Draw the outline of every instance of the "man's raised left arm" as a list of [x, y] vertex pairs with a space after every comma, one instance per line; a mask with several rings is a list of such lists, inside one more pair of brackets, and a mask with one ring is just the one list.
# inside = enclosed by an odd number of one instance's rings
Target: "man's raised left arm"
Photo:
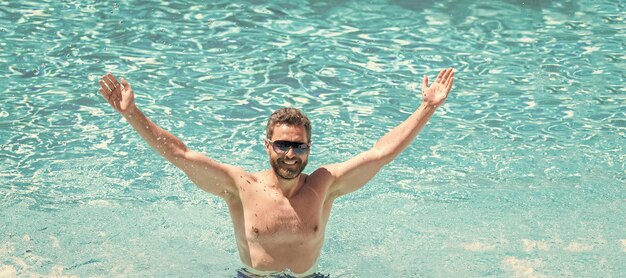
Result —
[[394, 128], [376, 142], [372, 148], [344, 162], [330, 165], [324, 167], [331, 173], [334, 178], [328, 191], [329, 196], [337, 197], [357, 190], [366, 184], [369, 180], [373, 178], [380, 169], [398, 156], [414, 139], [435, 112], [436, 108], [442, 105], [448, 96], [453, 84], [454, 78], [454, 70], [451, 68], [441, 70], [432, 86], [428, 86], [428, 77], [424, 76], [423, 80], [422, 91], [423, 101], [419, 108], [407, 119], [402, 123]]

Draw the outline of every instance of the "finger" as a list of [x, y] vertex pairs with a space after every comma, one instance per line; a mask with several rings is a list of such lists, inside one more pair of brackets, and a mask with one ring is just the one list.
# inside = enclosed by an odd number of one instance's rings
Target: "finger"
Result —
[[110, 105], [114, 107], [114, 105], [113, 98], [109, 97], [107, 100], [107, 101]]
[[131, 86], [130, 85], [125, 79], [126, 78], [122, 78], [121, 81], [121, 83], [124, 89], [127, 90], [131, 90]]
[[112, 73], [108, 73], [107, 75], [110, 80], [115, 84], [117, 84], [115, 85], [119, 84], [118, 80], [117, 79]]
[[[100, 91], [105, 93], [106, 95], [108, 91], [108, 87], [105, 84], [103, 80], [99, 80], [98, 82], [101, 88], [100, 87]], [[107, 98], [108, 100], [108, 97]]]
[[428, 87], [428, 78], [425, 74], [423, 77], [422, 91], [423, 95], [424, 93]]
[[444, 69], [440, 71], [436, 79], [435, 83], [441, 83], [442, 81], [443, 76], [445, 73], [446, 69]]
[[103, 79], [111, 91], [115, 90], [115, 89], [117, 86], [117, 82], [114, 82], [114, 80], [112, 74], [109, 73], [103, 77]]
[[103, 75], [103, 79], [99, 80], [99, 84], [101, 87], [102, 88], [106, 91], [110, 91], [111, 87], [110, 89], [109, 86], [106, 81], [105, 77]]
[[102, 81], [99, 81], [100, 85], [101, 86], [100, 91], [106, 98], [107, 99], [109, 99], [111, 95], [111, 93], [109, 89], [106, 85], [104, 81], [100, 80]]
[[111, 92], [115, 97], [116, 98], [121, 100], [122, 99], [121, 90], [121, 86], [119, 82], [115, 77], [113, 74], [109, 73], [106, 75], [108, 82], [108, 84], [113, 84], [111, 85], [110, 86]]
[[445, 73], [443, 77], [442, 78], [442, 82], [444, 82], [444, 84], [445, 84], [453, 71], [452, 68], [448, 68]]
[[445, 69], [443, 70], [442, 71], [441, 78], [439, 82], [443, 84], [447, 83], [446, 82], [449, 71], [449, 69]]
[[120, 100], [122, 99], [121, 89], [121, 85], [119, 85], [119, 82], [117, 86], [116, 86], [112, 92], [112, 96], [113, 95], [115, 99]]
[[[110, 73], [108, 73], [108, 77], [109, 79], [113, 84], [113, 89], [114, 93], [117, 97], [121, 98], [121, 84], [120, 83], [114, 75]], [[118, 90], [119, 88], [120, 90]]]
[[113, 84], [111, 83], [110, 82], [110, 78], [111, 80], [110, 75], [112, 74], [108, 73], [102, 76], [102, 80], [104, 80], [107, 85]]
[[444, 86], [447, 86], [448, 84], [454, 76], [454, 70], [453, 72], [452, 68], [446, 76], [444, 80]]
[[111, 101], [110, 102], [113, 107], [117, 110], [119, 110], [121, 106], [120, 103], [120, 99], [115, 98], [111, 98]]
[[449, 80], [449, 81], [446, 85], [446, 92], [449, 93], [452, 87], [454, 79], [453, 75]]
[[102, 81], [103, 87], [109, 94], [113, 92], [114, 88], [113, 84], [110, 81], [107, 76], [103, 76]]
[[111, 99], [110, 98], [110, 94], [108, 93], [107, 93], [106, 89], [101, 88], [99, 91], [103, 97], [107, 100]]

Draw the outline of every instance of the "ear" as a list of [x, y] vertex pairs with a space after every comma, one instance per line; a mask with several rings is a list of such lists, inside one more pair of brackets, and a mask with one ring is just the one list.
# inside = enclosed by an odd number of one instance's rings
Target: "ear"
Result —
[[264, 139], [264, 143], [265, 149], [267, 154], [270, 155], [270, 147], [271, 147], [267, 139]]

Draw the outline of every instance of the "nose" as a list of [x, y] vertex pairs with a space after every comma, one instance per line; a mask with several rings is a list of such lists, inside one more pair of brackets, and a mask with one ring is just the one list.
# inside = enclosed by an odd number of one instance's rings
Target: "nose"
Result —
[[295, 152], [293, 148], [294, 147], [289, 147], [289, 149], [286, 154], [285, 154], [287, 158], [294, 158], [295, 156]]

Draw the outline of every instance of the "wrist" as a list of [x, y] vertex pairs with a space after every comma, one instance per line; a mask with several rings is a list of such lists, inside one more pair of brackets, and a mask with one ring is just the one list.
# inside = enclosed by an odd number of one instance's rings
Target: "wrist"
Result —
[[128, 119], [132, 118], [139, 114], [140, 112], [137, 107], [133, 104], [133, 105], [123, 112], [119, 112], [123, 115], [122, 116]]
[[424, 110], [436, 110], [437, 106], [438, 107], [440, 106], [438, 105], [423, 101], [420, 107]]

